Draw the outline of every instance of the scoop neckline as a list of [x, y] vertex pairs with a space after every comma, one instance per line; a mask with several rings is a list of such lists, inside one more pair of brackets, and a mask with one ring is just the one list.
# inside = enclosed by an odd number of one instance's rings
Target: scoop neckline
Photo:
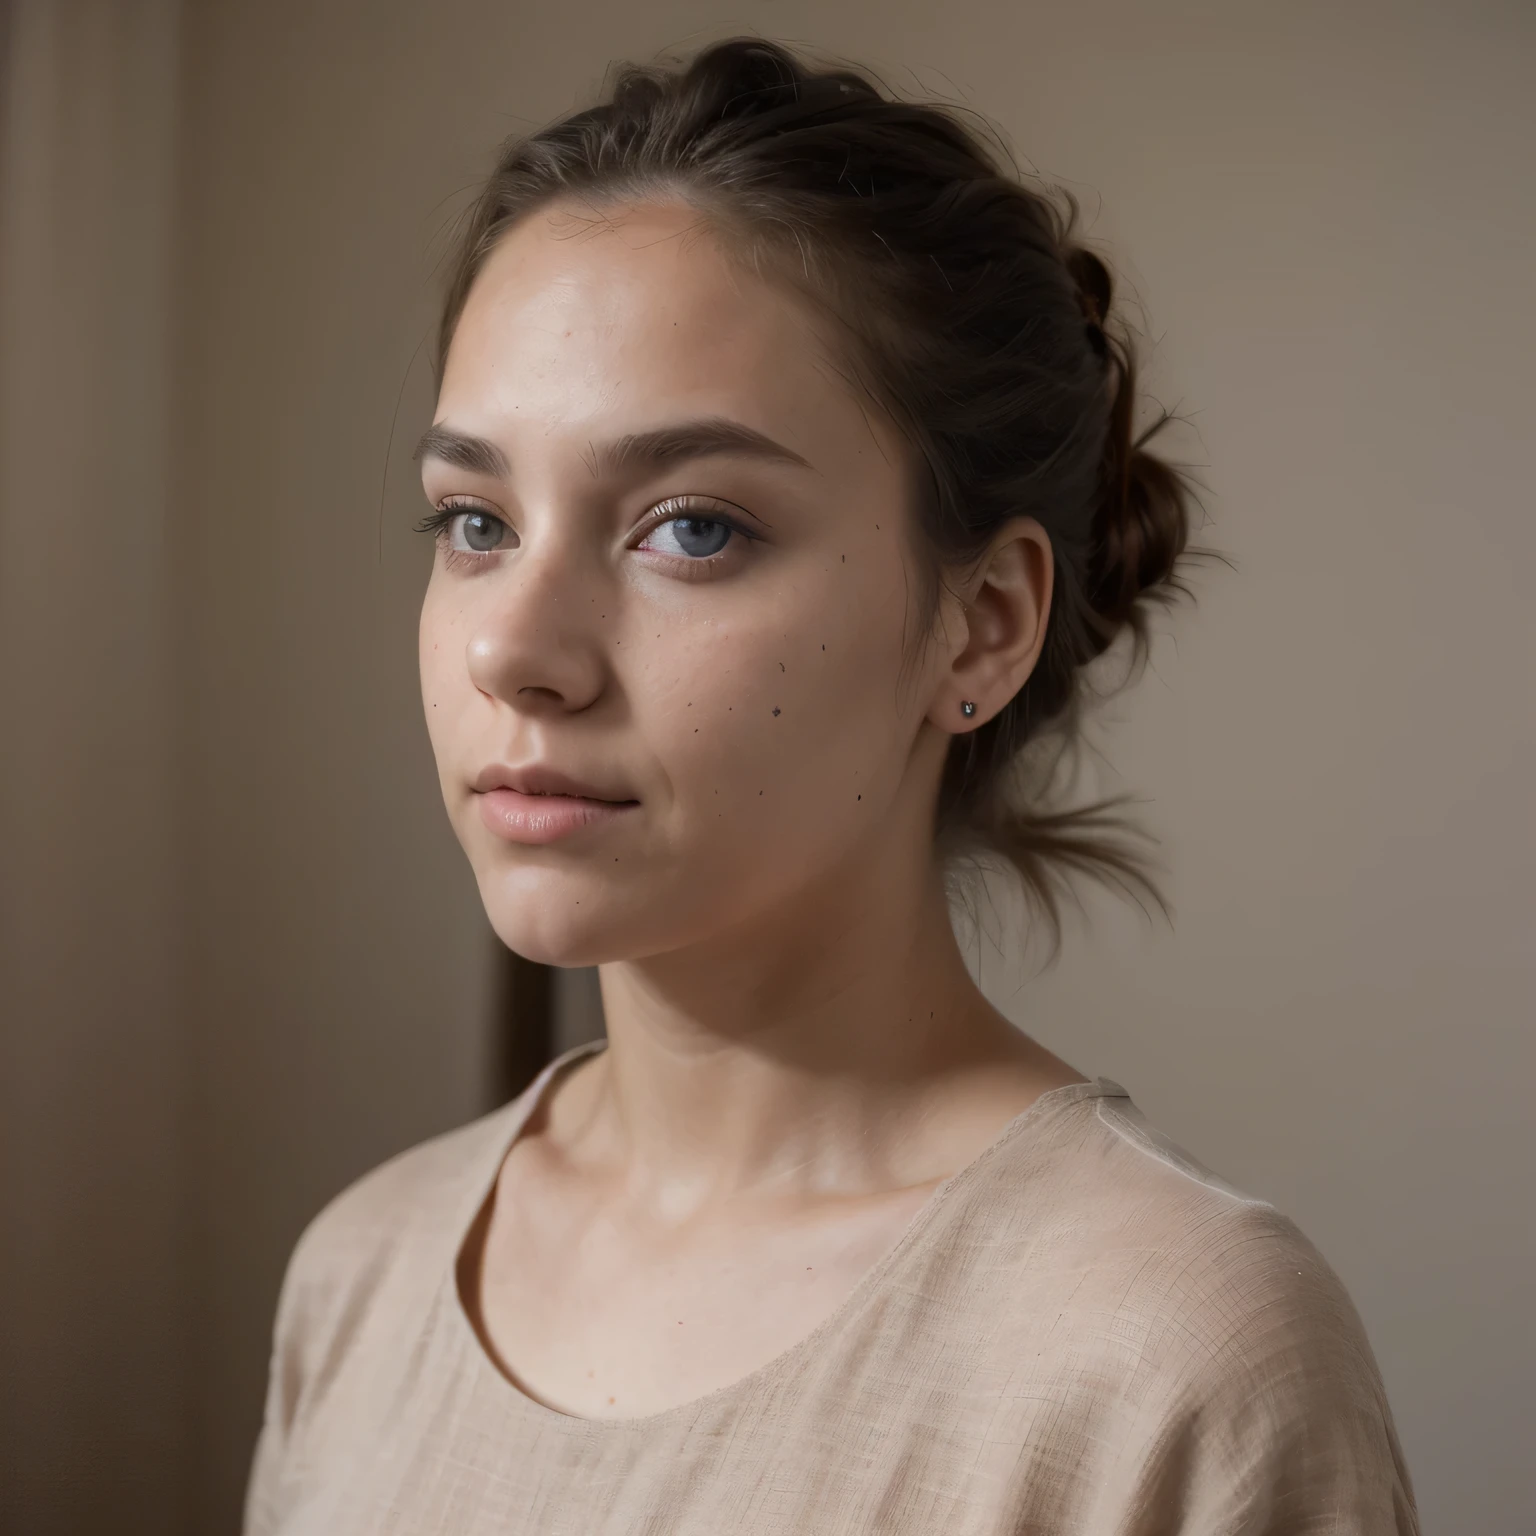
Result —
[[447, 1305], [460, 1346], [472, 1355], [477, 1375], [488, 1376], [492, 1388], [511, 1401], [512, 1409], [561, 1432], [588, 1438], [622, 1435], [692, 1420], [735, 1397], [746, 1397], [782, 1378], [863, 1308], [885, 1278], [933, 1222], [954, 1191], [972, 1181], [1001, 1151], [1047, 1112], [1087, 1099], [1130, 1096], [1119, 1083], [1103, 1075], [1046, 1090], [1001, 1129], [998, 1135], [970, 1161], [940, 1183], [914, 1213], [894, 1243], [859, 1278], [834, 1309], [805, 1334], [770, 1359], [735, 1380], [700, 1395], [649, 1414], [620, 1417], [593, 1417], [564, 1413], [532, 1396], [505, 1372], [487, 1350], [465, 1308], [456, 1277], [472, 1229], [493, 1192], [505, 1160], [557, 1077], [578, 1061], [608, 1048], [606, 1039], [576, 1045], [547, 1064], [514, 1104], [522, 1104], [509, 1129], [497, 1138], [490, 1171], [476, 1180], [474, 1198], [460, 1214], [442, 1283], [448, 1290]]

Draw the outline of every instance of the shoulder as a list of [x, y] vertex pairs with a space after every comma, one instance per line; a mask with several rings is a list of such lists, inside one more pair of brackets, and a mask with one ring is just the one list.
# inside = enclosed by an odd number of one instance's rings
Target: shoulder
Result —
[[1112, 1368], [1122, 1386], [1117, 1401], [1147, 1437], [1140, 1449], [1145, 1476], [1168, 1478], [1169, 1487], [1140, 1494], [1209, 1508], [1210, 1528], [1293, 1528], [1372, 1533], [1417, 1531], [1412, 1491], [1378, 1366], [1361, 1317], [1339, 1275], [1292, 1217], [1220, 1176], [1147, 1120], [1128, 1095], [1114, 1086], [1075, 1122], [1072, 1155], [1064, 1160], [1083, 1244], [1072, 1261], [1094, 1265], [1099, 1364]]
[[1127, 1093], [1118, 1090], [1087, 1102], [1068, 1158], [1065, 1195], [1075, 1209], [1084, 1237], [1119, 1276], [1122, 1306], [1142, 1313], [1150, 1330], [1171, 1329], [1168, 1348], [1183, 1351], [1190, 1369], [1272, 1349], [1301, 1336], [1351, 1352], [1364, 1344], [1363, 1328], [1340, 1277], [1291, 1216], [1222, 1176], [1150, 1122]]
[[494, 1179], [501, 1150], [515, 1134], [526, 1100], [521, 1098], [491, 1114], [406, 1150], [359, 1178], [332, 1199], [306, 1225], [289, 1257], [278, 1300], [262, 1425], [247, 1486], [245, 1527], [253, 1532], [277, 1529], [292, 1448], [317, 1423], [322, 1405], [337, 1395], [354, 1408], [329, 1417], [344, 1424], [378, 1394], [381, 1367], [396, 1356], [400, 1331], [420, 1328], [452, 1267], [456, 1245]]
[[514, 1133], [519, 1105], [515, 1103], [407, 1149], [367, 1172], [328, 1201], [304, 1228], [292, 1252], [287, 1271], [287, 1287], [313, 1293], [355, 1283], [406, 1255], [419, 1256], [450, 1250], [462, 1234], [458, 1224], [469, 1219], [496, 1172], [497, 1154]]
[[451, 1270], [457, 1246], [496, 1175], [499, 1153], [515, 1133], [523, 1103], [520, 1099], [477, 1120], [412, 1147], [371, 1170], [333, 1197], [306, 1225], [291, 1252], [280, 1291], [273, 1337], [268, 1418], [291, 1423], [300, 1396], [309, 1397], [339, 1370], [344, 1360], [428, 1302]]

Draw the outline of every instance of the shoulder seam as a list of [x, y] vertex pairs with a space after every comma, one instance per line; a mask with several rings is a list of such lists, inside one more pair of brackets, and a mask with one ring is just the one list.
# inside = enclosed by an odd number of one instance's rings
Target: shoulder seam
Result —
[[1169, 1157], [1163, 1150], [1144, 1138], [1133, 1135], [1127, 1127], [1105, 1113], [1106, 1099], [1100, 1098], [1095, 1101], [1096, 1117], [1125, 1144], [1148, 1159], [1161, 1165], [1185, 1179], [1227, 1199], [1246, 1206], [1275, 1209], [1272, 1201], [1237, 1190], [1212, 1172], [1209, 1177], [1205, 1177]]

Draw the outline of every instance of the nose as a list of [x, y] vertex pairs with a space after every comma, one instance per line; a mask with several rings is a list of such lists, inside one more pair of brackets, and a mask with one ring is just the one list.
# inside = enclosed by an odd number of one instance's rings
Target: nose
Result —
[[470, 678], [478, 690], [523, 712], [572, 712], [589, 707], [602, 691], [607, 655], [601, 635], [609, 608], [602, 577], [571, 542], [547, 537], [519, 548], [501, 571], [483, 583], [484, 600], [470, 627], [465, 652]]

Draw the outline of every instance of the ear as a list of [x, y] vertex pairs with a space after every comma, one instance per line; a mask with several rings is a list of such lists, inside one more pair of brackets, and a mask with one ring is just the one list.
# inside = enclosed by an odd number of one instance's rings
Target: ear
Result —
[[[1035, 667], [1044, 643], [1053, 589], [1054, 561], [1048, 534], [1034, 518], [1017, 518], [1004, 525], [958, 595], [962, 622], [945, 626], [956, 638], [950, 664], [930, 708], [929, 719], [942, 730], [958, 734], [978, 728], [999, 713], [1022, 688]], [[974, 702], [976, 708], [970, 717], [962, 712], [962, 701]]]

